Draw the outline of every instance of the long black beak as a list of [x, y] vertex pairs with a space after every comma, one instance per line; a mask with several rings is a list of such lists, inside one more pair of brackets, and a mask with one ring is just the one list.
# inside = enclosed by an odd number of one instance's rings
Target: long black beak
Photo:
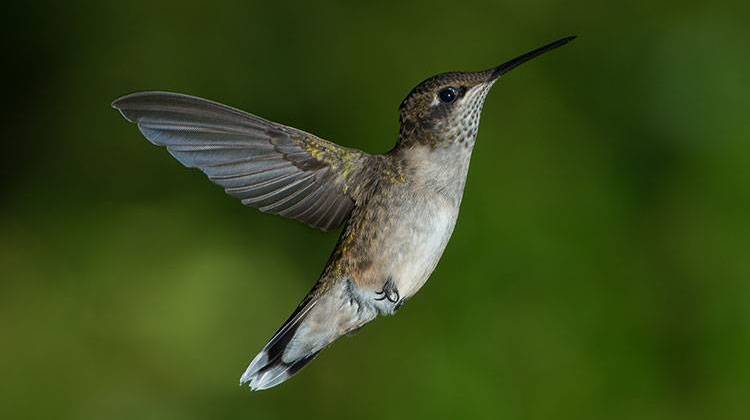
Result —
[[556, 41], [531, 51], [512, 59], [491, 70], [489, 80], [491, 81], [496, 79], [518, 66], [532, 59], [566, 44], [576, 38], [576, 36], [569, 36]]

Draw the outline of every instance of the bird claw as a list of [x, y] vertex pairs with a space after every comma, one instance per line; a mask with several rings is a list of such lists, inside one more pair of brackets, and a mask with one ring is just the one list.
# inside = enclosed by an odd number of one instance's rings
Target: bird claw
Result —
[[377, 301], [381, 301], [386, 299], [392, 303], [396, 303], [400, 301], [400, 296], [398, 291], [394, 283], [390, 277], [384, 285], [382, 290], [374, 292], [380, 297], [374, 299]]

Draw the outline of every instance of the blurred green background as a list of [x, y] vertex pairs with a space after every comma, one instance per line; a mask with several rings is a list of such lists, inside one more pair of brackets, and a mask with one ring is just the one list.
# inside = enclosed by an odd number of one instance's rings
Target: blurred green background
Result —
[[[198, 2], [194, 1], [48, 2], [6, 7], [3, 140], [0, 215], [0, 418], [103, 419], [469, 418], [486, 419], [747, 419], [750, 393], [750, 69], [748, 3], [730, 2], [467, 1], [393, 2]], [[486, 102], [459, 223], [442, 260], [427, 286], [395, 317], [377, 320], [356, 336], [339, 341], [288, 384], [259, 394], [237, 386], [240, 373], [315, 281], [338, 237], [243, 207], [196, 171], [183, 168], [164, 151], [152, 146], [108, 104], [116, 97], [138, 90], [170, 90], [211, 98], [370, 152], [385, 152], [396, 142], [398, 103], [415, 84], [438, 71], [483, 69], [570, 33], [580, 35], [573, 43], [516, 70], [496, 86]]]

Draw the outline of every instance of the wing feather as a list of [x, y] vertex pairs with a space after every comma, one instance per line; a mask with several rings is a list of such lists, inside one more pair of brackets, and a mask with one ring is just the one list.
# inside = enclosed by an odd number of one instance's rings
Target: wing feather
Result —
[[257, 208], [262, 211], [296, 219], [323, 230], [336, 229], [348, 217], [356, 199], [349, 191], [356, 191], [355, 184], [363, 181], [370, 155], [354, 149], [345, 148], [300, 130], [272, 122], [228, 106], [192, 96], [163, 92], [144, 92], [123, 96], [112, 103], [128, 121], [136, 123], [142, 134], [153, 144], [164, 147], [184, 166], [201, 170], [213, 182], [223, 187], [228, 194], [241, 200], [243, 204]]

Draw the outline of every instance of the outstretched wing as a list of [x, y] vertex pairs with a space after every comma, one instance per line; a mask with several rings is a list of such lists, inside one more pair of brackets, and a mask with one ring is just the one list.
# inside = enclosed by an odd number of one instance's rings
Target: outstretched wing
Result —
[[300, 130], [278, 124], [221, 104], [192, 96], [163, 92], [142, 92], [125, 96], [114, 101], [112, 105], [129, 121], [136, 123], [143, 134], [153, 144], [165, 147], [183, 165], [200, 169], [215, 183], [223, 187], [227, 193], [240, 199], [243, 204], [257, 208], [262, 211], [295, 219], [323, 230], [337, 229], [349, 214], [354, 204], [353, 195], [371, 156], [361, 151], [340, 146]]

